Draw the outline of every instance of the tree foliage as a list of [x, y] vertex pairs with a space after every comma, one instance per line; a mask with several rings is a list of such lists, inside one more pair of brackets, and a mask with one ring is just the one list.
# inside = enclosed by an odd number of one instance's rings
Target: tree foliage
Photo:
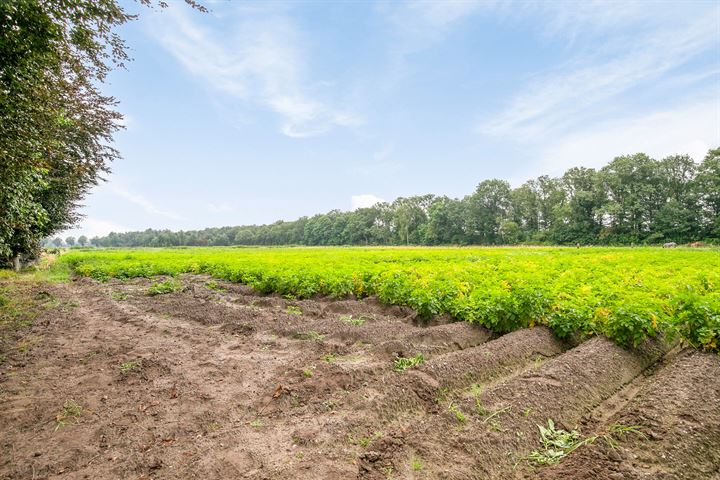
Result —
[[[0, 2], [0, 206], [0, 263], [20, 255], [33, 256], [41, 239], [72, 225], [78, 220], [77, 204], [108, 170], [110, 162], [118, 157], [118, 152], [111, 146], [113, 134], [120, 128], [121, 115], [115, 110], [116, 100], [102, 93], [99, 87], [113, 68], [123, 65], [128, 59], [124, 42], [113, 30], [136, 17], [125, 12], [117, 0], [15, 0]], [[151, 5], [151, 0], [140, 0], [140, 4]]]
[[488, 180], [481, 182], [473, 193], [461, 199], [429, 195], [400, 198], [391, 203], [383, 203], [349, 212], [334, 211], [288, 222], [281, 221], [268, 225], [213, 228], [197, 231], [147, 230], [143, 232], [115, 233], [93, 240], [93, 245], [113, 247], [124, 246], [289, 245], [368, 245], [531, 244], [591, 245], [654, 244], [668, 242], [685, 243], [695, 241], [718, 242], [720, 237], [720, 149], [714, 149], [698, 165], [688, 155], [674, 155], [657, 161], [644, 154], [617, 157], [600, 170], [581, 167], [568, 169], [560, 178], [541, 176], [513, 189], [505, 180]]

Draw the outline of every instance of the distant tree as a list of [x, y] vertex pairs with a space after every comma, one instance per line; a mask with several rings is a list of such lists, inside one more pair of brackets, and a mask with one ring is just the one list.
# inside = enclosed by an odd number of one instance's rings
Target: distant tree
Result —
[[82, 236], [78, 237], [77, 241], [80, 246], [84, 247], [88, 246], [88, 240], [86, 236], [84, 235], [80, 235]]
[[58, 248], [63, 246], [63, 241], [60, 237], [56, 237], [53, 241], [53, 244]]
[[473, 243], [494, 244], [502, 243], [499, 230], [501, 222], [509, 216], [511, 204], [511, 191], [508, 182], [494, 179], [481, 182], [474, 193], [466, 199], [468, 208], [466, 214], [466, 224], [470, 239]]
[[75, 238], [72, 236], [68, 236], [65, 240], [66, 244], [70, 247], [73, 247], [75, 244]]
[[697, 175], [693, 183], [694, 189], [697, 195], [700, 208], [701, 224], [702, 234], [708, 239], [720, 239], [720, 147], [709, 151], [698, 168]]
[[521, 229], [517, 223], [513, 221], [508, 219], [500, 220], [500, 224], [498, 230], [499, 237], [502, 244], [511, 245], [519, 243], [522, 237], [521, 233]]

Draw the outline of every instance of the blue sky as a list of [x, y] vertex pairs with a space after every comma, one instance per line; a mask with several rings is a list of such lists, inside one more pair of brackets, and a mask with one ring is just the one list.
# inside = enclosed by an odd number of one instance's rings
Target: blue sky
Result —
[[127, 9], [142, 16], [121, 29], [135, 60], [111, 76], [104, 90], [117, 98], [127, 126], [115, 139], [123, 158], [113, 164], [113, 173], [84, 200], [86, 218], [70, 234], [103, 235], [110, 232], [155, 228], [186, 229], [271, 222], [338, 209], [345, 210], [415, 194], [467, 195], [486, 178], [504, 178], [514, 186], [542, 174], [558, 175], [571, 166], [600, 167], [618, 155], [643, 151], [657, 157], [689, 152], [698, 162], [707, 149], [720, 145], [720, 6], [715, 2], [497, 2], [485, 1], [389, 2], [263, 2], [205, 1], [211, 12], [204, 15], [175, 2], [167, 9], [148, 10], [128, 1]]

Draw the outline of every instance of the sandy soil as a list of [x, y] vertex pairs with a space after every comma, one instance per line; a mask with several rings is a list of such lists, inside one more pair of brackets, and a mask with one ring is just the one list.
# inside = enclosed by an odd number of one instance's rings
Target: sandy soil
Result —
[[[67, 284], [34, 284], [18, 293], [38, 310], [32, 326], [4, 326], [0, 343], [0, 479], [86, 478], [91, 479], [349, 479], [493, 479], [532, 478], [555, 479], [703, 479], [720, 478], [720, 356], [650, 343], [631, 353], [599, 337], [576, 346], [558, 341], [546, 328], [527, 329], [498, 337], [481, 328], [441, 318], [424, 324], [407, 308], [382, 306], [373, 300], [292, 300], [256, 294], [245, 287], [187, 275], [179, 292], [147, 297], [148, 279], [100, 283], [83, 278]], [[541, 446], [537, 426], [550, 419], [562, 428], [595, 438], [555, 465], [541, 467], [527, 457]], [[409, 357], [422, 352], [426, 363], [399, 373], [392, 366], [397, 355]], [[638, 428], [620, 431], [617, 426]]]

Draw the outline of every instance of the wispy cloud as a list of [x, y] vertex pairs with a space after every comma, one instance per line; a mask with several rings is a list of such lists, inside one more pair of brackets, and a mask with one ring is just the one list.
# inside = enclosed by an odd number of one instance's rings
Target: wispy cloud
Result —
[[312, 84], [306, 78], [305, 66], [307, 54], [303, 46], [303, 37], [287, 16], [271, 11], [239, 9], [236, 15], [223, 21], [234, 22], [233, 28], [234, 36], [219, 37], [217, 33], [204, 28], [183, 9], [176, 8], [164, 12], [163, 21], [153, 33], [167, 50], [190, 72], [203, 80], [214, 89], [247, 102], [258, 104], [273, 111], [282, 118], [281, 130], [284, 135], [298, 138], [322, 134], [336, 127], [354, 126], [363, 123], [360, 117], [322, 100], [323, 87], [327, 88], [327, 83]]
[[172, 211], [161, 209], [142, 195], [117, 186], [111, 186], [109, 190], [116, 195], [134, 204], [139, 206], [147, 213], [153, 215], [160, 216], [175, 220], [183, 220], [182, 216]]
[[351, 196], [351, 210], [355, 210], [361, 208], [367, 208], [372, 206], [378, 203], [384, 202], [383, 199], [372, 194], [362, 194], [358, 195]]
[[605, 59], [593, 57], [579, 58], [556, 71], [538, 75], [528, 83], [522, 92], [518, 93], [507, 108], [493, 118], [481, 123], [478, 130], [484, 134], [536, 138], [546, 136], [552, 129], [562, 129], [584, 120], [590, 115], [595, 114], [612, 98], [644, 83], [658, 81], [662, 75], [684, 64], [699, 54], [718, 44], [717, 29], [717, 17], [710, 16], [699, 20], [691, 25], [648, 35]]

